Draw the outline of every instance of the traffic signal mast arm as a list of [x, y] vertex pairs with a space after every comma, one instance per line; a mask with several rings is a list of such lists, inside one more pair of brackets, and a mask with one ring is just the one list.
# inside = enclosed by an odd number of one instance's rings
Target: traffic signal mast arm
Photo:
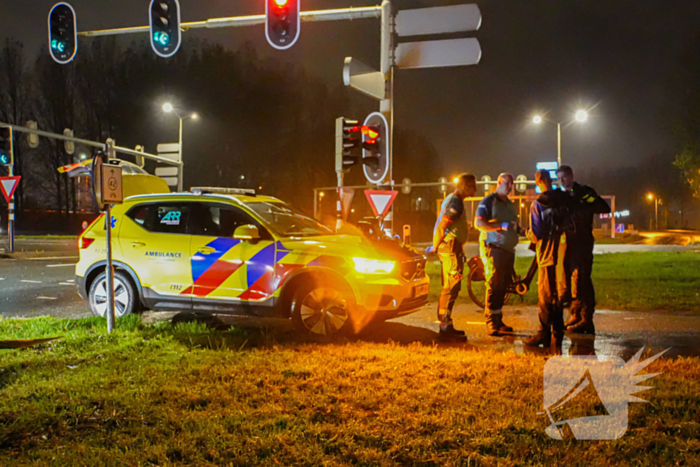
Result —
[[[347, 20], [371, 18], [380, 18], [382, 11], [380, 6], [373, 7], [365, 7], [307, 11], [301, 11], [299, 20], [313, 22]], [[180, 24], [180, 28], [184, 31], [191, 29], [210, 29], [217, 28], [250, 26], [264, 24], [266, 20], [266, 15], [256, 15], [233, 17], [215, 18], [204, 21], [188, 22]], [[127, 34], [143, 33], [150, 32], [150, 26], [142, 26], [140, 27], [132, 27], [112, 29], [78, 32], [78, 37], [94, 37]]]

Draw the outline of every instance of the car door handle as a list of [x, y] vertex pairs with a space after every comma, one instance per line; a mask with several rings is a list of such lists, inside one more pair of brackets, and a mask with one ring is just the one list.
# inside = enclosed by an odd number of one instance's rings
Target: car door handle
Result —
[[146, 244], [142, 242], [132, 242], [132, 247], [135, 248], [141, 248], [146, 246]]
[[202, 247], [197, 250], [200, 253], [207, 255], [214, 253], [216, 250], [215, 248], [207, 247]]

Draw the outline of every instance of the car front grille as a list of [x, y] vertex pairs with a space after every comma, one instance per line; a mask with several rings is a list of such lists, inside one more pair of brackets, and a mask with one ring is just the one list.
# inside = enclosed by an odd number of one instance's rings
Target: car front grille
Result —
[[403, 261], [400, 266], [400, 273], [402, 278], [409, 281], [415, 280], [419, 280], [424, 278], [426, 274], [425, 269], [426, 261], [423, 257], [419, 259]]

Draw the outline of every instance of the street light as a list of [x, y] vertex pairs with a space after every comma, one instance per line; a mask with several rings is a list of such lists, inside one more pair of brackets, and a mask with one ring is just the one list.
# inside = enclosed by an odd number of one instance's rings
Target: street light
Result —
[[[561, 122], [556, 122], [557, 128], [557, 160], [558, 166], [562, 166], [561, 149]], [[588, 117], [588, 112], [583, 109], [579, 109], [574, 115], [574, 120], [581, 123], [587, 121]], [[552, 121], [547, 119], [540, 115], [534, 115], [532, 122], [537, 125], [542, 124], [545, 120], [549, 122], [556, 123]]]
[[655, 205], [655, 230], [658, 230], [658, 205], [659, 201], [658, 197], [654, 194], [650, 192], [650, 193], [647, 194], [647, 198], [649, 201], [653, 200]]
[[188, 115], [181, 115], [175, 107], [169, 102], [167, 102], [162, 105], [162, 110], [166, 113], [175, 113], [179, 120], [179, 138], [178, 142], [179, 146], [180, 164], [178, 174], [178, 191], [183, 191], [183, 150], [182, 152], [183, 144], [183, 120], [188, 119], [197, 120], [200, 116], [196, 113], [191, 113]]

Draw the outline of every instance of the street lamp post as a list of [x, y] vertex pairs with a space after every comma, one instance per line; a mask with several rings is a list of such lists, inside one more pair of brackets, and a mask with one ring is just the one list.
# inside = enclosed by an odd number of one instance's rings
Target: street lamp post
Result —
[[[545, 120], [552, 123], [556, 123], [557, 127], [557, 160], [558, 166], [562, 166], [561, 147], [562, 149], [561, 136], [561, 122], [554, 122], [549, 120]], [[575, 121], [583, 123], [588, 119], [588, 111], [581, 109], [575, 113], [574, 117]], [[545, 119], [540, 115], [535, 115], [532, 120], [534, 124], [541, 124]]]
[[654, 226], [655, 230], [658, 230], [658, 198], [655, 194], [651, 193], [650, 192], [647, 196], [647, 197], [650, 201], [654, 199], [655, 211], [655, 219]]
[[183, 120], [190, 118], [196, 121], [199, 117], [197, 113], [193, 113], [183, 116], [178, 111], [171, 103], [167, 102], [162, 106], [162, 110], [167, 113], [174, 112], [179, 120], [179, 137], [178, 141], [179, 149], [179, 156], [181, 165], [178, 174], [178, 191], [183, 192], [183, 171], [184, 167], [183, 158]]

